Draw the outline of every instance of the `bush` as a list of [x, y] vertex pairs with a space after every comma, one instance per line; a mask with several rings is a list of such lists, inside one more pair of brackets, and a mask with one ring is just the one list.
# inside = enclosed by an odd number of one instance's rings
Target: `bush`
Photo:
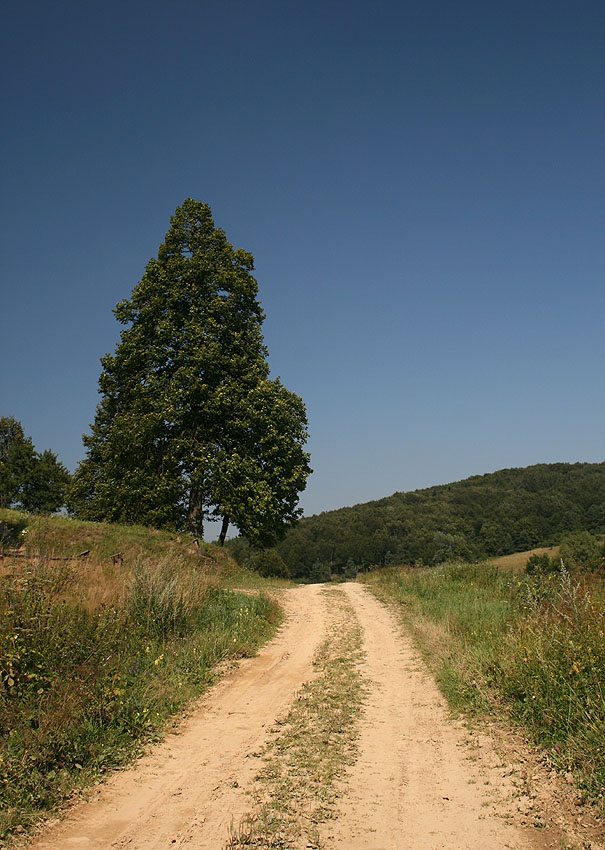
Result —
[[568, 569], [596, 569], [603, 564], [604, 548], [596, 537], [587, 531], [580, 531], [564, 536], [560, 546], [560, 556]]
[[309, 583], [318, 583], [329, 582], [331, 579], [331, 572], [329, 564], [327, 564], [318, 559], [317, 559], [309, 572], [308, 577]]
[[344, 575], [345, 579], [354, 579], [357, 577], [358, 569], [357, 565], [353, 559], [349, 558], [347, 561], [344, 571]]
[[525, 572], [529, 574], [546, 574], [561, 571], [561, 558], [557, 557], [549, 558], [547, 553], [537, 554], [539, 553], [533, 553], [526, 562]]
[[249, 561], [249, 566], [263, 577], [290, 578], [290, 573], [285, 563], [279, 554], [273, 548], [256, 553]]

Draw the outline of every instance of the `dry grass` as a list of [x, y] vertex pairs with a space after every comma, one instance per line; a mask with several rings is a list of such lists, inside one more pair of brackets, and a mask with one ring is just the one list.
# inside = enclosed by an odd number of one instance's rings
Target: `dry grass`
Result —
[[[190, 535], [158, 530], [142, 526], [87, 522], [65, 517], [51, 517], [37, 516], [11, 510], [1, 509], [0, 514], [0, 541], [5, 549], [15, 549], [31, 558], [40, 558], [47, 561], [53, 558], [73, 559], [75, 563], [84, 564], [88, 562], [111, 563], [113, 556], [127, 566], [131, 566], [141, 557], [156, 560], [164, 558], [178, 557], [194, 565], [204, 565], [216, 571], [232, 567], [233, 563], [228, 553], [215, 545], [196, 541]], [[77, 558], [82, 552], [89, 552], [85, 558]]]
[[526, 551], [488, 559], [488, 563], [492, 564], [500, 569], [510, 571], [516, 573], [524, 572], [527, 561], [531, 555], [536, 554], [540, 555], [547, 554], [550, 558], [555, 557], [559, 551], [558, 545], [553, 547], [545, 547], [537, 548]]

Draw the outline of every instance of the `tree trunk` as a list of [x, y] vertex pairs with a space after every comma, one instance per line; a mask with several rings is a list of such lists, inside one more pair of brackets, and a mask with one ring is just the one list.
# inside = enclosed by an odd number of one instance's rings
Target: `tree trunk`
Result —
[[219, 538], [219, 542], [222, 547], [225, 541], [226, 535], [229, 525], [230, 520], [228, 515], [224, 515], [223, 518], [222, 526]]
[[187, 519], [188, 529], [199, 539], [203, 540], [203, 524], [204, 514], [201, 494], [199, 490], [192, 488], [189, 494], [189, 499]]

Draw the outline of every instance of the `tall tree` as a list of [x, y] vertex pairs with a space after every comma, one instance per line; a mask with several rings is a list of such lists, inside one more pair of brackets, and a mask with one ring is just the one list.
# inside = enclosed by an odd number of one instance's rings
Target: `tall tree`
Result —
[[21, 423], [11, 417], [0, 417], [0, 507], [8, 507], [15, 506], [34, 513], [53, 513], [61, 508], [65, 502], [66, 492], [70, 479], [69, 472], [52, 451], [46, 450], [40, 454], [35, 451], [31, 438], [25, 436]]
[[158, 526], [189, 529], [202, 537], [204, 518], [223, 518], [223, 532], [231, 521], [252, 538], [265, 541], [278, 537], [297, 517], [296, 503], [310, 469], [304, 446], [307, 434], [305, 409], [300, 398], [270, 379], [261, 329], [264, 314], [258, 302], [252, 255], [229, 244], [223, 231], [215, 226], [208, 205], [188, 199], [177, 209], [157, 257], [149, 261], [144, 275], [129, 299], [117, 304], [115, 316], [126, 327], [114, 354], [103, 357], [99, 385], [102, 396], [90, 434], [83, 438], [88, 454], [76, 473], [70, 505], [73, 512], [90, 519], [147, 523]]
[[23, 486], [31, 471], [35, 457], [35, 450], [31, 438], [26, 438], [21, 423], [12, 417], [0, 417], [0, 507], [7, 508], [19, 502]]
[[20, 503], [23, 509], [32, 513], [53, 513], [59, 510], [65, 503], [66, 495], [71, 477], [67, 469], [58, 459], [55, 453], [50, 450], [46, 450], [40, 454], [36, 453], [30, 472], [23, 485], [20, 499]]

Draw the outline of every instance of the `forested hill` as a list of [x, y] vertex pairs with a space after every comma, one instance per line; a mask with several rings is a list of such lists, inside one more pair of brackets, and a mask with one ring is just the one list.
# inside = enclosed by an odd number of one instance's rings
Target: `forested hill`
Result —
[[553, 544], [564, 534], [578, 530], [605, 533], [605, 463], [555, 463], [503, 470], [453, 483], [410, 492], [395, 493], [390, 497], [305, 518], [290, 532], [277, 548], [294, 577], [308, 576], [313, 569], [330, 566], [333, 572], [345, 571], [347, 564], [361, 566], [401, 563], [431, 565], [452, 558], [473, 559], [525, 550], [537, 546]]

